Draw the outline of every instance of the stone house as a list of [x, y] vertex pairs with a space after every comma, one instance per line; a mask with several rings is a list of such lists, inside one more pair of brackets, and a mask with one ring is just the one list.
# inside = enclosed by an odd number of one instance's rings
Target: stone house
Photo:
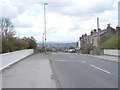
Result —
[[90, 34], [90, 35], [85, 34], [83, 35], [79, 38], [81, 48], [83, 46], [85, 46], [90, 43], [94, 45], [92, 46], [99, 47], [99, 40], [103, 39], [108, 35], [106, 34], [112, 33], [110, 34], [115, 34], [116, 32], [116, 30], [109, 25], [111, 24], [108, 24], [106, 29], [100, 30], [102, 29], [95, 30], [97, 29], [92, 30]]

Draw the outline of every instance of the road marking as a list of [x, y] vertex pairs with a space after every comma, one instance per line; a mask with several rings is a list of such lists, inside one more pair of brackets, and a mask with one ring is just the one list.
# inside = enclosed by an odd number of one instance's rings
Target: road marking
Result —
[[81, 61], [83, 63], [87, 63], [85, 61]]
[[54, 60], [57, 61], [67, 61], [65, 60]]
[[105, 70], [100, 68], [93, 65], [90, 65], [93, 67], [104, 72], [108, 74], [112, 74], [111, 73]]
[[55, 60], [53, 61], [64, 62], [79, 62], [81, 61], [75, 60]]
[[51, 54], [55, 54], [57, 53], [53, 53]]

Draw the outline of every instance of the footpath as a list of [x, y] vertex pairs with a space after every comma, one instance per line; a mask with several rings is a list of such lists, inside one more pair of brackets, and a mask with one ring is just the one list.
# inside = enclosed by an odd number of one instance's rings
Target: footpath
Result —
[[107, 55], [96, 55], [84, 54], [86, 55], [98, 58], [109, 61], [115, 62], [119, 63], [118, 62], [120, 63], [120, 57]]
[[51, 68], [50, 63], [46, 56], [43, 54], [42, 54], [38, 53], [40, 54], [35, 54], [28, 57], [14, 64], [2, 71], [2, 88], [56, 88], [56, 85], [54, 79], [52, 77], [53, 73]]

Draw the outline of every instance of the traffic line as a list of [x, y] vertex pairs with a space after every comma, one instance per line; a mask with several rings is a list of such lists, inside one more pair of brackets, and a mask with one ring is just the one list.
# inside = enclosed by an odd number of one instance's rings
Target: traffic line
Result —
[[56, 61], [61, 61], [59, 62], [64, 61], [66, 62], [66, 60], [53, 60]]
[[87, 63], [85, 61], [81, 61], [83, 63]]
[[55, 60], [53, 61], [64, 62], [80, 62], [80, 61], [68, 60]]
[[109, 72], [96, 66], [92, 65], [91, 64], [92, 67], [102, 71], [108, 74], [111, 74], [111, 72]]

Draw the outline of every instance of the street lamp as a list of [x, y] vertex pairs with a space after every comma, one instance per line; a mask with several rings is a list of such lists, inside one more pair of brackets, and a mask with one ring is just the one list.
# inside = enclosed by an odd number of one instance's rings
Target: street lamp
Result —
[[43, 34], [43, 52], [44, 50], [44, 32]]
[[46, 42], [46, 7], [45, 6], [49, 3], [44, 3], [44, 24], [45, 36], [45, 55], [46, 53], [46, 45], [47, 47]]

